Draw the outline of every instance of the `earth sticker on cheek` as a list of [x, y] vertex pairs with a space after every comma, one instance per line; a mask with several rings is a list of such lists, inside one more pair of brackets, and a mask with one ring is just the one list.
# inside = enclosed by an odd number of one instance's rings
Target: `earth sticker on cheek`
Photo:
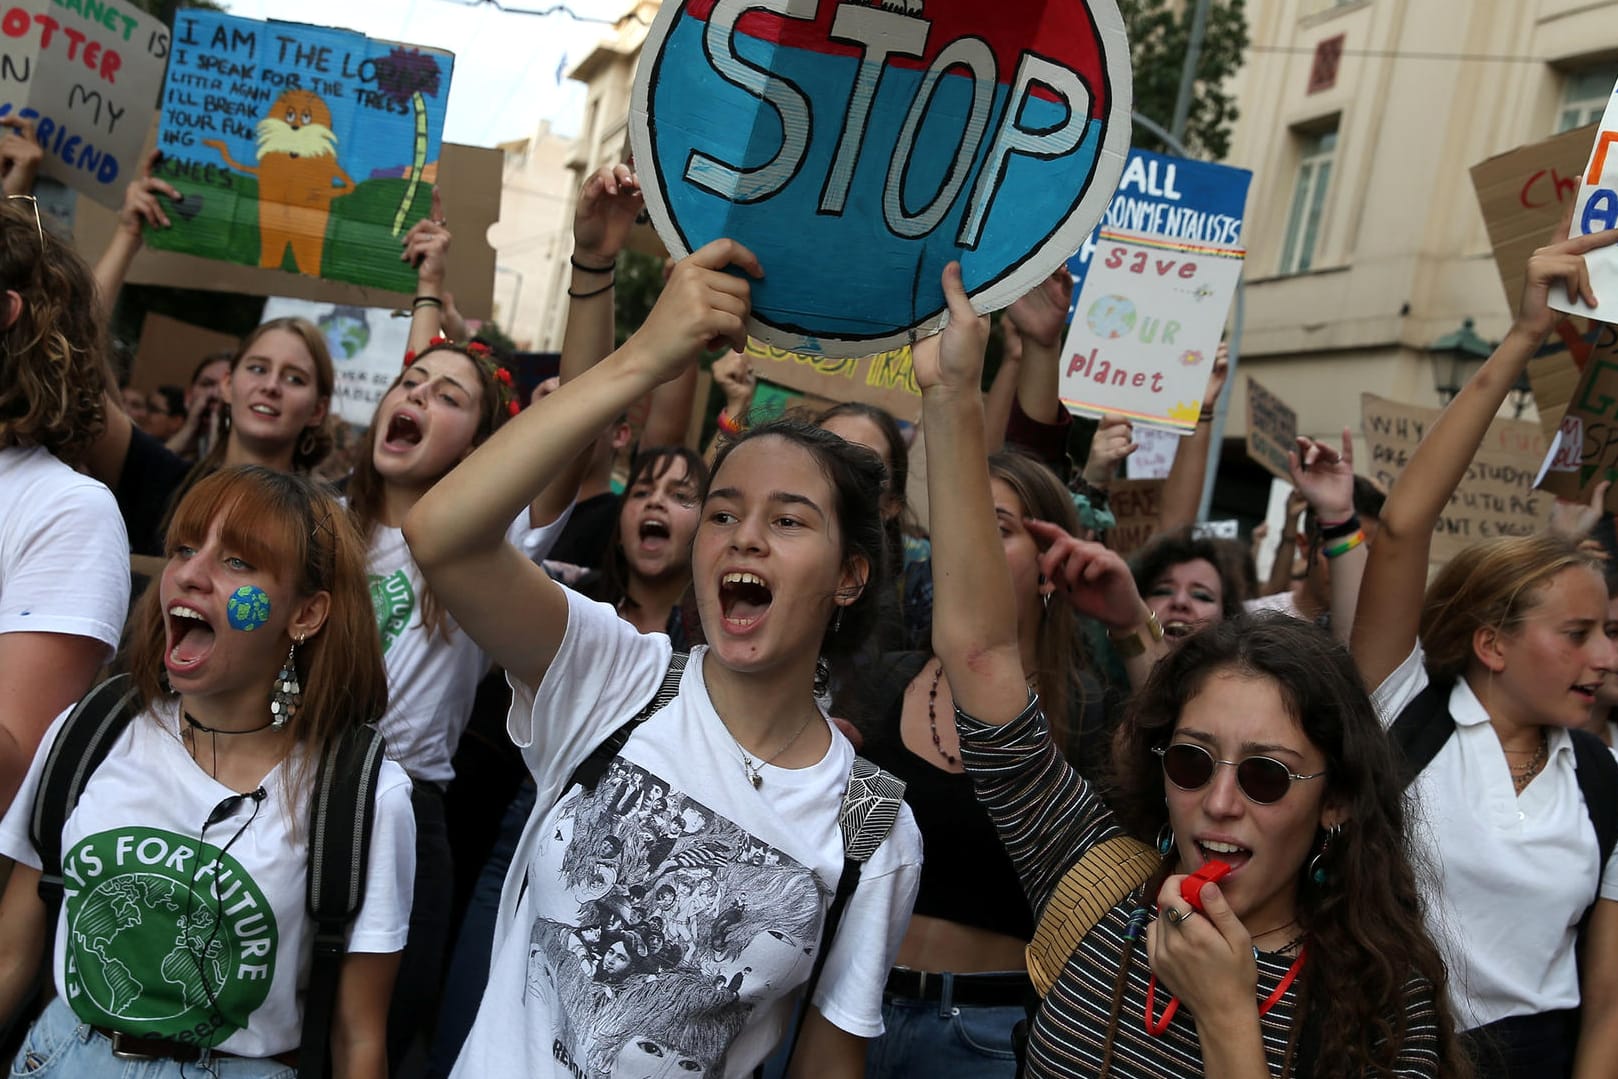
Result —
[[230, 626], [238, 631], [251, 632], [263, 626], [270, 618], [271, 604], [267, 593], [256, 586], [245, 585], [236, 590], [227, 600], [227, 615]]

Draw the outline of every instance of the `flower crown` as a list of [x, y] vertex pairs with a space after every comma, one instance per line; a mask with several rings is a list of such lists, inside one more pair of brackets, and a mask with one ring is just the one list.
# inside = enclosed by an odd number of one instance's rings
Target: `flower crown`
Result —
[[[515, 398], [514, 381], [510, 371], [501, 364], [490, 346], [480, 340], [472, 340], [463, 345], [458, 345], [446, 335], [441, 333], [432, 337], [423, 353], [442, 348], [449, 348], [463, 353], [480, 365], [492, 377], [499, 391], [501, 402], [509, 416], [516, 416], [521, 410], [521, 403]], [[407, 350], [404, 355], [403, 366], [408, 368], [418, 357], [416, 350]]]

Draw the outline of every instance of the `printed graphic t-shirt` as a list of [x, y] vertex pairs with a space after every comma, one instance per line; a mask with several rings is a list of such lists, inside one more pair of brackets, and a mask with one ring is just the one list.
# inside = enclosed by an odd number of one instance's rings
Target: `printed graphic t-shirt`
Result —
[[[490, 663], [484, 651], [445, 613], [445, 631], [433, 631], [424, 622], [420, 602], [426, 585], [399, 528], [374, 527], [368, 551], [368, 574], [374, 612], [380, 630], [389, 689], [389, 706], [379, 725], [386, 738], [390, 757], [400, 762], [413, 778], [445, 786], [454, 778], [452, 760], [471, 714], [477, 687]], [[530, 529], [526, 509], [508, 530], [506, 539], [533, 561], [542, 560], [570, 517], [566, 513], [544, 528]]]
[[[296, 1049], [300, 1039], [303, 989], [311, 958], [312, 924], [306, 912], [308, 793], [287, 804], [282, 763], [264, 778], [262, 803], [247, 799], [197, 840], [212, 811], [233, 794], [196, 765], [180, 741], [178, 703], [168, 702], [133, 719], [91, 778], [63, 830], [64, 902], [55, 937], [54, 980], [57, 992], [83, 1021], [122, 1032], [206, 1046], [247, 1057], [265, 1057]], [[349, 952], [390, 953], [402, 950], [407, 934], [414, 875], [414, 826], [408, 778], [398, 765], [387, 760], [381, 773], [362, 910], [349, 927]], [[50, 729], [9, 811], [0, 823], [0, 853], [37, 870], [40, 860], [29, 837], [29, 819], [43, 764], [67, 713]]]
[[[540, 794], [506, 880], [487, 991], [453, 1076], [517, 1074], [548, 1077], [747, 1076], [773, 1049], [817, 954], [826, 907], [842, 868], [843, 850], [837, 818], [854, 751], [835, 729], [827, 756], [809, 768], [790, 770], [763, 765], [763, 784], [755, 789], [743, 771], [739, 750], [710, 702], [703, 678], [704, 649], [694, 649], [677, 696], [635, 732], [591, 794], [575, 787], [557, 802], [558, 791], [581, 759], [651, 698], [667, 666], [672, 646], [663, 634], [640, 635], [613, 610], [569, 592], [569, 622], [561, 649], [538, 690], [516, 683], [508, 726], [536, 777]], [[867, 865], [836, 936], [814, 1001], [828, 1021], [862, 1038], [880, 1035], [882, 986], [908, 921], [922, 860], [919, 836], [908, 808]]]

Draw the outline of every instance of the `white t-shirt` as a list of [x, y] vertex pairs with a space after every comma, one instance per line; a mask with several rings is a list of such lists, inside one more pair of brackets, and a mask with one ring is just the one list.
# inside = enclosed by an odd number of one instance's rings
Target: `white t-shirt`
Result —
[[125, 527], [114, 496], [103, 484], [73, 470], [42, 447], [0, 449], [0, 633], [43, 632], [86, 637], [106, 643], [109, 656], [117, 646], [127, 611], [130, 591], [129, 546]]
[[[57, 992], [85, 1022], [127, 1033], [199, 1044], [242, 1056], [267, 1057], [295, 1049], [300, 1043], [302, 994], [311, 959], [313, 925], [306, 912], [308, 791], [286, 802], [285, 761], [264, 778], [262, 803], [247, 799], [197, 841], [210, 814], [235, 793], [199, 768], [180, 740], [178, 702], [168, 701], [132, 720], [92, 776], [63, 829], [62, 853], [65, 899], [55, 935], [54, 980]], [[392, 953], [404, 948], [414, 880], [414, 825], [408, 777], [396, 763], [384, 761], [378, 788], [363, 907], [349, 927], [349, 952]], [[29, 836], [29, 820], [45, 759], [66, 714], [53, 724], [0, 828], [0, 853], [37, 869], [41, 862]]]
[[[373, 529], [368, 554], [368, 573], [373, 606], [381, 636], [389, 690], [389, 706], [379, 725], [386, 738], [390, 756], [401, 763], [414, 779], [445, 786], [454, 778], [452, 760], [471, 715], [477, 687], [490, 665], [485, 652], [443, 612], [443, 630], [433, 631], [424, 623], [420, 604], [426, 585], [399, 528], [378, 525]], [[529, 528], [526, 509], [508, 530], [507, 539], [534, 562], [543, 559], [567, 523], [570, 511], [542, 529]]]
[[[631, 1075], [747, 1076], [775, 1047], [818, 950], [824, 915], [844, 860], [837, 815], [853, 757], [852, 746], [833, 728], [831, 749], [818, 764], [794, 771], [764, 765], [762, 785], [755, 789], [743, 772], [739, 750], [710, 702], [703, 677], [704, 648], [694, 649], [677, 696], [632, 735], [591, 795], [575, 789], [555, 802], [570, 773], [595, 747], [650, 700], [666, 671], [672, 647], [664, 634], [641, 635], [612, 610], [569, 592], [569, 621], [560, 650], [537, 691], [516, 682], [508, 727], [536, 777], [539, 794], [505, 883], [486, 996], [453, 1074], [458, 1077], [510, 1074], [561, 1079]], [[881, 1034], [881, 995], [914, 901], [921, 858], [920, 835], [906, 806], [893, 830], [865, 867], [836, 936], [814, 1000], [828, 1021], [859, 1037]]]
[[[1597, 895], [1599, 846], [1576, 777], [1572, 743], [1567, 731], [1549, 727], [1549, 758], [1542, 772], [1517, 796], [1498, 738], [1482, 705], [1464, 678], [1458, 680], [1447, 703], [1456, 730], [1411, 786], [1415, 803], [1413, 844], [1436, 873], [1438, 894], [1428, 896], [1428, 915], [1447, 964], [1459, 1029], [1467, 1030], [1509, 1017], [1577, 1007], [1580, 997], [1574, 950], [1576, 926]], [[1405, 706], [1429, 684], [1420, 644], [1372, 695], [1384, 725], [1391, 725]], [[1600, 899], [1618, 899], [1618, 855], [1616, 851], [1600, 875]]]

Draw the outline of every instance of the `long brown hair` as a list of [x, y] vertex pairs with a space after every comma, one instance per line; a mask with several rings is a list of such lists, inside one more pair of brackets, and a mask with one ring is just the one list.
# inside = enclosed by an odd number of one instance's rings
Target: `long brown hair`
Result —
[[1547, 531], [1530, 536], [1495, 539], [1469, 545], [1449, 561], [1433, 580], [1426, 593], [1418, 630], [1428, 674], [1435, 682], [1455, 680], [1465, 674], [1474, 659], [1474, 636], [1478, 629], [1489, 628], [1509, 634], [1540, 604], [1545, 587], [1563, 571], [1573, 568], [1589, 569], [1598, 579], [1604, 576], [1602, 560], [1573, 541]]
[[0, 333], [0, 447], [40, 445], [68, 464], [78, 465], [104, 425], [106, 339], [94, 280], [86, 264], [71, 248], [37, 225], [36, 210], [21, 206], [22, 199], [0, 201], [0, 289], [16, 291], [21, 299], [20, 316]]
[[[379, 521], [383, 506], [386, 483], [375, 465], [376, 443], [386, 433], [376, 422], [382, 405], [380, 401], [362, 443], [365, 451], [357, 456], [346, 491], [349, 514], [361, 538], [368, 546]], [[480, 391], [477, 426], [470, 444], [478, 447], [505, 422], [510, 413], [497, 376], [500, 366], [492, 360], [483, 360], [469, 352], [466, 347], [445, 342], [428, 347], [404, 366], [383, 395], [397, 387], [414, 362], [436, 352], [449, 352], [466, 358], [475, 371]], [[448, 638], [451, 628], [430, 589], [424, 585], [421, 597], [421, 618], [428, 631]]]
[[[1075, 611], [1058, 597], [1045, 604], [1038, 632], [1035, 670], [1024, 673], [1035, 677], [1054, 740], [1067, 753], [1071, 753], [1071, 706], [1075, 702], [1083, 703], [1084, 695], [1080, 674], [1086, 662]], [[1017, 496], [1028, 516], [1060, 526], [1071, 534], [1077, 534], [1081, 528], [1071, 496], [1056, 475], [1038, 459], [1014, 447], [989, 455], [988, 462], [990, 476], [1007, 484]]]
[[[1309, 1064], [1316, 1079], [1391, 1075], [1408, 1032], [1403, 1002], [1412, 977], [1431, 989], [1442, 1078], [1470, 1076], [1470, 1067], [1458, 1043], [1448, 1005], [1444, 962], [1428, 934], [1417, 873], [1429, 874], [1408, 841], [1410, 822], [1392, 748], [1347, 650], [1315, 625], [1276, 612], [1225, 619], [1190, 637], [1157, 664], [1114, 736], [1112, 806], [1132, 835], [1151, 843], [1168, 822], [1162, 766], [1152, 749], [1168, 744], [1184, 706], [1220, 671], [1273, 682], [1301, 731], [1326, 759], [1326, 802], [1346, 811], [1346, 824], [1321, 855], [1329, 876], [1323, 885], [1311, 880], [1308, 866], [1299, 866], [1297, 900], [1300, 926], [1308, 935], [1308, 961], [1302, 973], [1311, 1010], [1320, 1017], [1319, 1055]], [[1326, 832], [1317, 830], [1313, 850], [1325, 847]], [[1176, 856], [1170, 853], [1161, 874], [1173, 873]]]
[[[165, 538], [170, 558], [178, 545], [200, 545], [216, 523], [225, 542], [250, 562], [289, 582], [301, 599], [325, 590], [330, 596], [329, 612], [323, 626], [295, 651], [303, 702], [287, 726], [292, 739], [318, 750], [349, 726], [378, 720], [387, 709], [388, 693], [379, 634], [368, 589], [364, 545], [333, 493], [311, 479], [258, 466], [224, 468], [198, 482], [177, 505]], [[144, 708], [169, 695], [162, 684], [166, 631], [158, 578], [153, 578], [131, 618], [127, 663]], [[265, 685], [266, 717], [271, 686]]]

